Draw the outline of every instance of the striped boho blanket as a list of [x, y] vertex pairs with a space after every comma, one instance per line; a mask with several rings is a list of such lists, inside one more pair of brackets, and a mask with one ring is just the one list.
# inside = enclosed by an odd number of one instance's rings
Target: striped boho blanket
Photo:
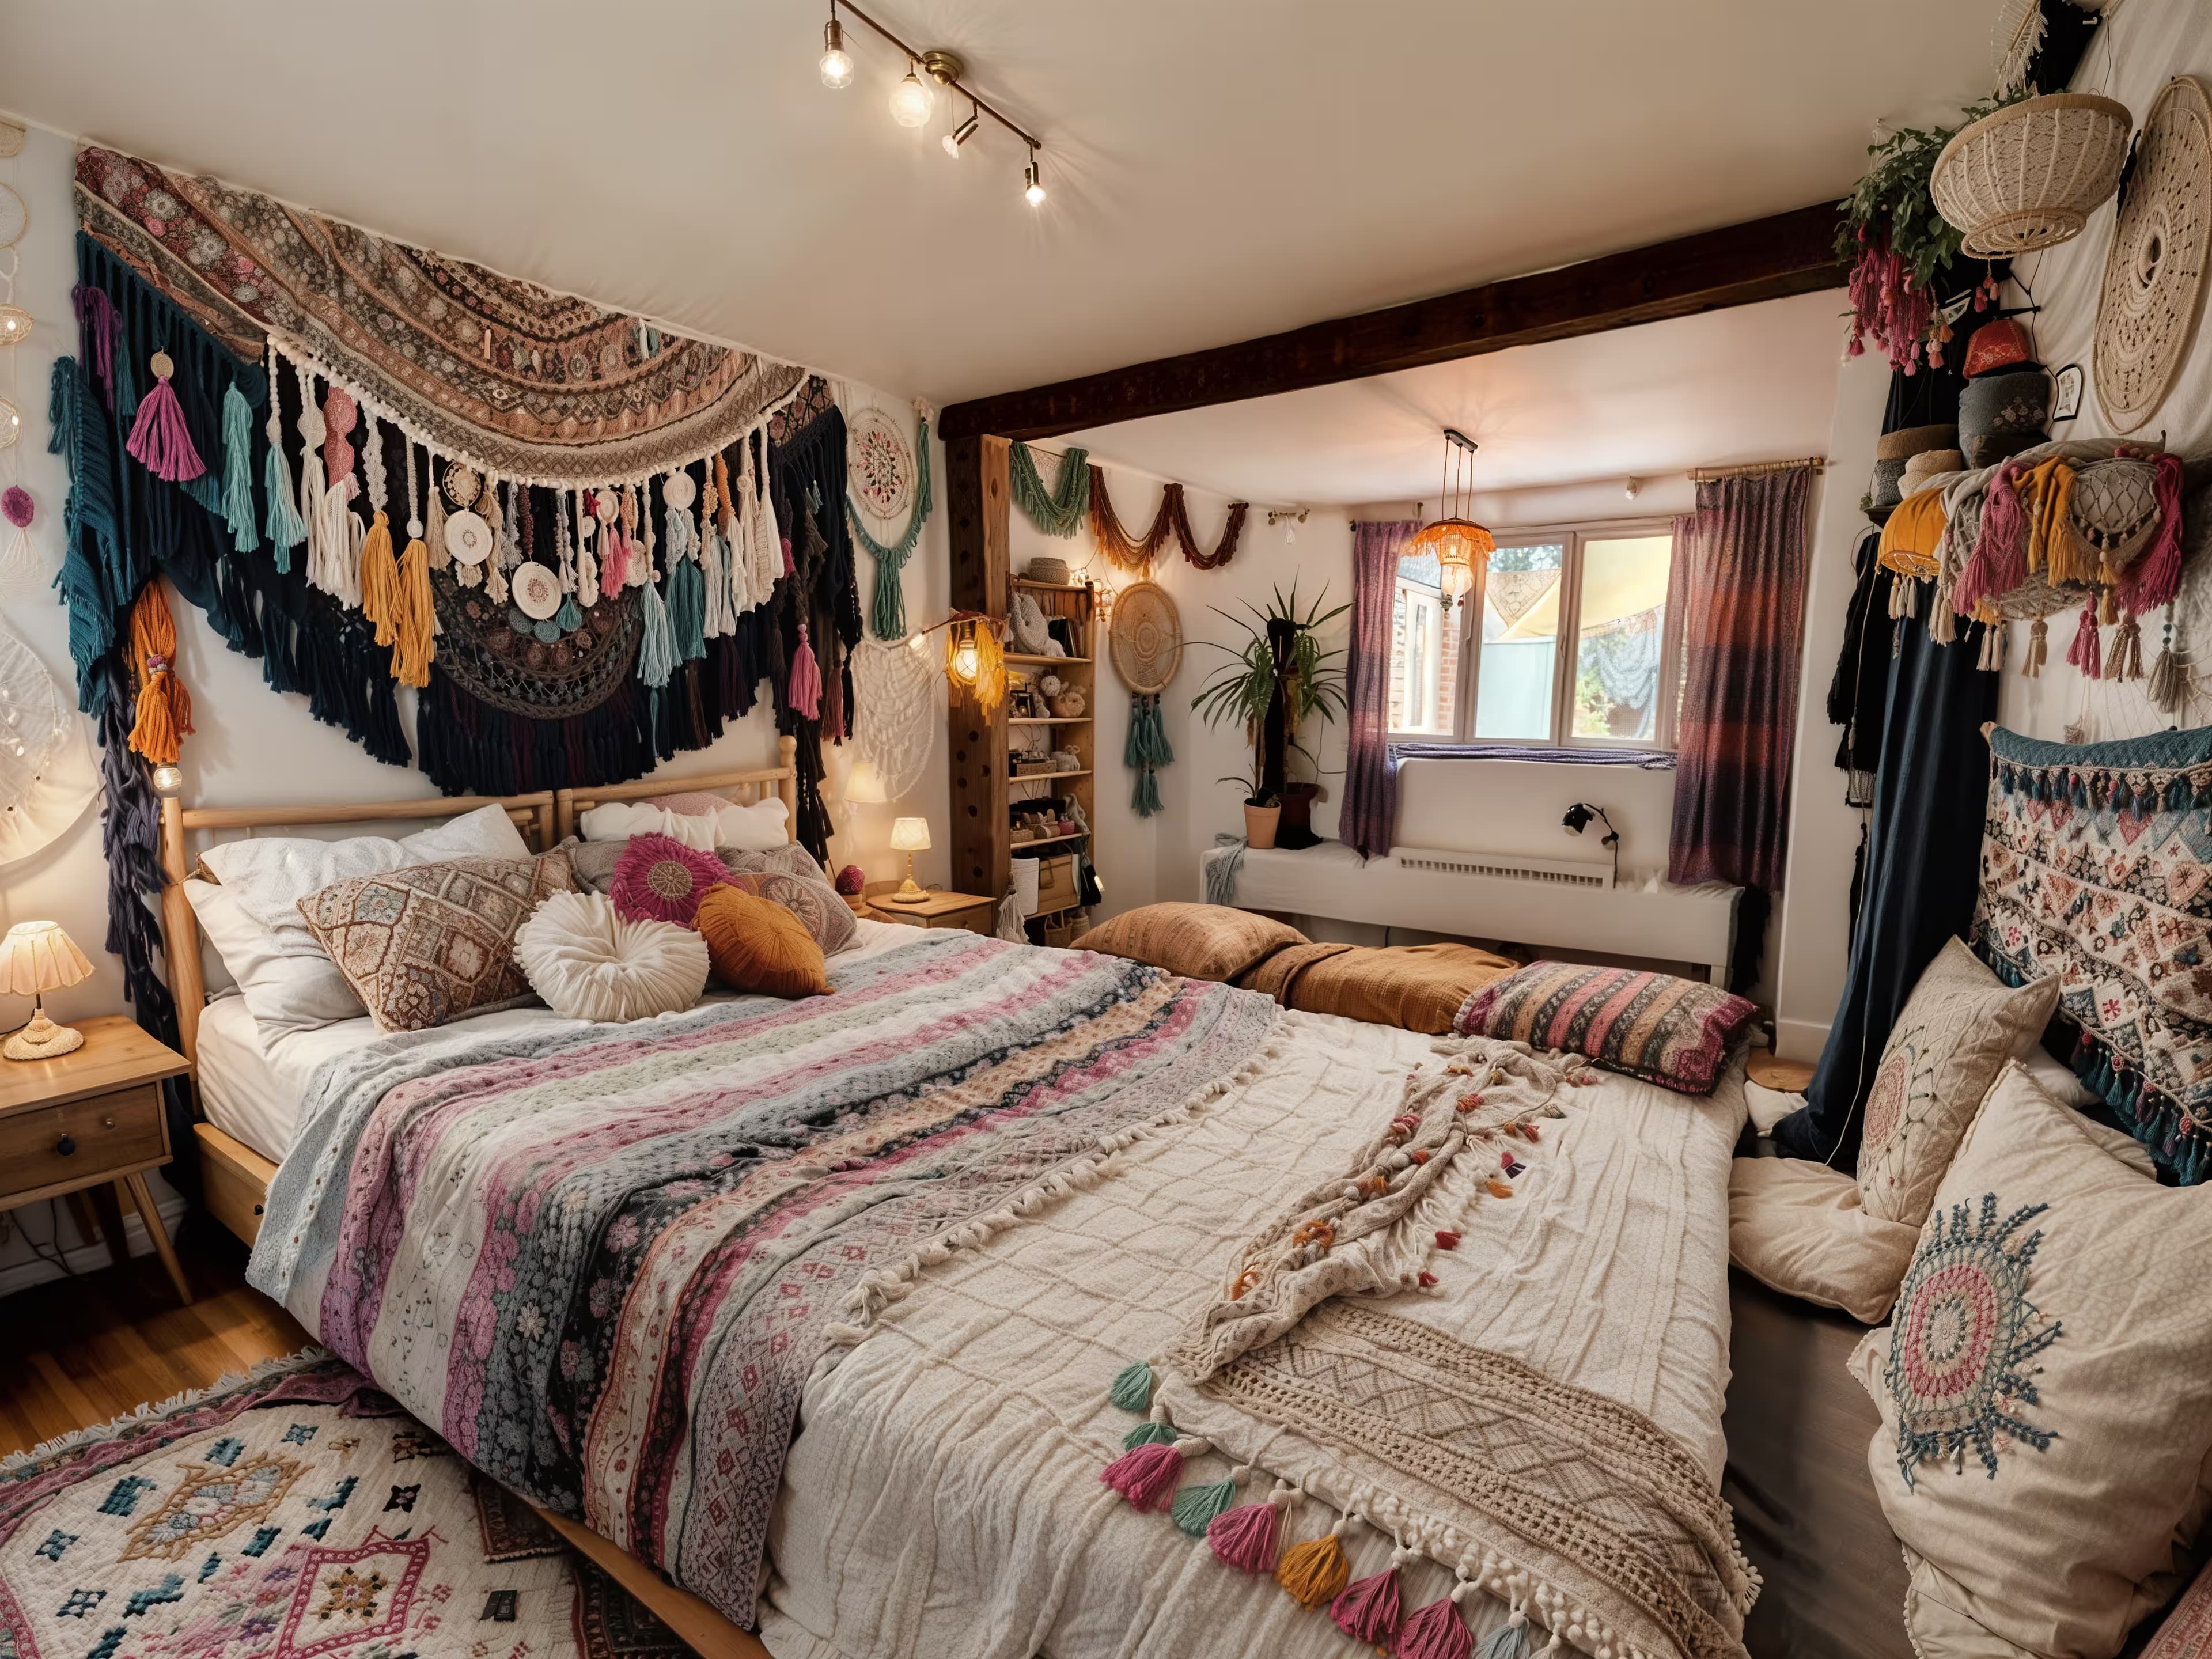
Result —
[[961, 933], [932, 933], [831, 972], [836, 994], [792, 1003], [747, 997], [654, 1022], [471, 1038], [465, 1027], [380, 1044], [331, 1061], [313, 1078], [295, 1149], [275, 1180], [248, 1277], [481, 1468], [533, 1500], [583, 1521], [750, 1627], [766, 1531], [803, 1389], [924, 1267], [1091, 1181], [1116, 1149], [1230, 1084], [1267, 1052], [1278, 1014], [1266, 998], [1096, 954], [1028, 950]]

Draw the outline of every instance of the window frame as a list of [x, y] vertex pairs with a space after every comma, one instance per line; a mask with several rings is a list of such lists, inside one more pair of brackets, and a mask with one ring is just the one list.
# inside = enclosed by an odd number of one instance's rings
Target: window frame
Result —
[[[1487, 566], [1477, 570], [1475, 584], [1462, 597], [1459, 670], [1449, 734], [1390, 731], [1387, 741], [1404, 745], [1492, 744], [1529, 748], [1606, 750], [1638, 753], [1675, 753], [1684, 621], [1673, 582], [1661, 623], [1661, 663], [1656, 729], [1652, 740], [1584, 736], [1573, 732], [1573, 695], [1580, 651], [1554, 650], [1551, 732], [1543, 737], [1481, 739], [1473, 736], [1480, 695], [1482, 650], [1479, 619], [1486, 588]], [[1674, 535], [1672, 517], [1642, 517], [1517, 528], [1496, 534], [1498, 547], [1559, 545], [1563, 547], [1558, 641], [1563, 644], [1579, 640], [1585, 543]]]

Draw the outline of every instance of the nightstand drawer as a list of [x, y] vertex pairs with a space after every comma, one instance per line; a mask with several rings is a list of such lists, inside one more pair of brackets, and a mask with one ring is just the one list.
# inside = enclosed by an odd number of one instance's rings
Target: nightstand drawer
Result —
[[127, 1170], [161, 1161], [165, 1157], [161, 1090], [158, 1085], [146, 1085], [61, 1105], [14, 1113], [0, 1120], [0, 1206], [12, 1194], [27, 1193], [58, 1184], [82, 1182], [105, 1170]]

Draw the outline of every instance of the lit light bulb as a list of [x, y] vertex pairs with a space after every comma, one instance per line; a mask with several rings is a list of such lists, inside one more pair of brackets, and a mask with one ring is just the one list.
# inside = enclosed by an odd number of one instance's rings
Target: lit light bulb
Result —
[[163, 795], [173, 795], [180, 790], [184, 781], [181, 769], [173, 764], [162, 764], [155, 768], [150, 780], [157, 793]]
[[972, 684], [975, 679], [978, 669], [978, 658], [975, 646], [970, 641], [961, 644], [955, 653], [954, 669], [957, 677], [964, 684]]
[[890, 111], [898, 124], [907, 128], [916, 128], [927, 124], [933, 108], [933, 94], [910, 66], [908, 73], [895, 88], [890, 100]]
[[1024, 176], [1025, 185], [1024, 194], [1025, 200], [1033, 207], [1041, 205], [1047, 198], [1047, 193], [1041, 182], [1040, 165], [1033, 159], [1026, 167]]
[[841, 90], [850, 85], [854, 74], [853, 60], [845, 50], [842, 24], [833, 15], [824, 27], [824, 51], [817, 64], [823, 85], [833, 90]]
[[941, 146], [948, 155], [958, 160], [963, 152], [963, 146], [977, 131], [979, 123], [976, 116], [972, 113], [957, 127], [945, 135], [941, 140]]
[[1455, 600], [1467, 593], [1474, 586], [1474, 572], [1471, 563], [1465, 562], [1462, 550], [1462, 560], [1455, 562], [1449, 559], [1440, 560], [1440, 585], [1444, 594]]

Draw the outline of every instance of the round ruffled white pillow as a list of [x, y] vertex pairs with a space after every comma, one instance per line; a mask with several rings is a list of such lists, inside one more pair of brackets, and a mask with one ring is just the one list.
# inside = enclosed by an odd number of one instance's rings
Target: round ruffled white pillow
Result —
[[697, 932], [668, 921], [623, 919], [605, 894], [557, 891], [540, 904], [514, 937], [514, 956], [532, 987], [548, 1006], [563, 1017], [600, 1022], [627, 1022], [690, 1008], [698, 1001], [708, 981], [709, 961], [707, 945]]

